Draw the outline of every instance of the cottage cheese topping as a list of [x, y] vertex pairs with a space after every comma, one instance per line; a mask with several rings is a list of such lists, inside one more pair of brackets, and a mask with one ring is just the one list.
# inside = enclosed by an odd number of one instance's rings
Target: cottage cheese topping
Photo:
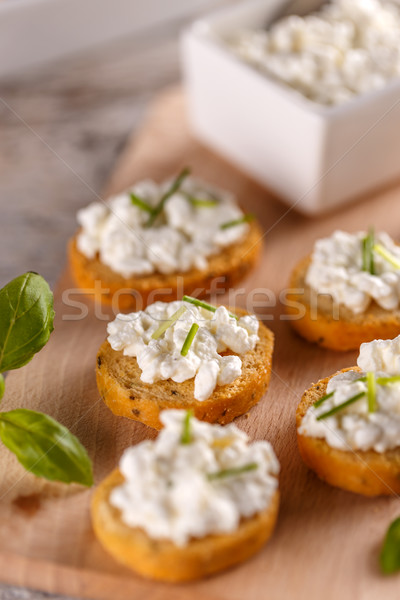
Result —
[[359, 356], [357, 360], [358, 366], [364, 371], [382, 372], [389, 376], [395, 376], [400, 374], [400, 336], [393, 339], [383, 340], [375, 340], [369, 343], [361, 343]]
[[[340, 231], [335, 231], [331, 237], [318, 240], [314, 247], [311, 263], [306, 274], [306, 284], [319, 294], [328, 294], [336, 302], [344, 305], [356, 314], [364, 312], [372, 300], [385, 310], [393, 310], [398, 307], [400, 295], [400, 272], [374, 251], [374, 259], [376, 275], [372, 275], [368, 272], [362, 270], [362, 240], [366, 235], [365, 231], [353, 234]], [[375, 235], [375, 240], [396, 258], [400, 260], [400, 246], [396, 245], [387, 233], [380, 233]]]
[[[208, 535], [234, 532], [238, 528], [241, 518], [249, 518], [262, 511], [268, 506], [278, 486], [279, 464], [270, 444], [264, 440], [248, 444], [248, 436], [234, 425], [222, 426], [205, 423], [192, 418], [190, 422], [191, 443], [182, 444], [181, 440], [185, 411], [171, 410], [162, 412], [161, 419], [164, 427], [155, 441], [145, 441], [126, 450], [120, 462], [120, 469], [125, 479], [124, 483], [111, 492], [110, 503], [121, 511], [121, 517], [126, 525], [143, 529], [151, 538], [172, 540], [176, 545], [185, 546], [191, 538], [201, 538]], [[208, 476], [226, 469], [238, 468], [255, 462], [258, 467], [239, 474], [209, 480]]]
[[[217, 385], [225, 385], [231, 383], [242, 373], [242, 359], [238, 356], [254, 349], [259, 338], [257, 333], [259, 324], [255, 316], [246, 315], [237, 320], [229, 315], [228, 309], [220, 305], [214, 313], [185, 302], [177, 301], [172, 303], [157, 302], [149, 306], [145, 310], [127, 315], [119, 314], [114, 321], [108, 324], [108, 341], [114, 350], [122, 350], [125, 355], [135, 357], [141, 370], [141, 380], [147, 383], [170, 379], [177, 382], [182, 382], [194, 377], [194, 397], [201, 402], [210, 396]], [[182, 306], [186, 307], [184, 314], [158, 339], [152, 339], [153, 334], [164, 320], [169, 318]], [[200, 327], [186, 356], [181, 355], [182, 346], [193, 323], [197, 323]], [[222, 356], [227, 349], [236, 354]]]
[[322, 7], [320, 11], [302, 18], [294, 15], [280, 20], [267, 31], [242, 31], [231, 43], [234, 50], [240, 57], [261, 70], [292, 87], [314, 101], [328, 105], [341, 104], [360, 94], [381, 88], [389, 81], [400, 74], [400, 6], [392, 1], [370, 0], [334, 0]]
[[165, 208], [152, 227], [145, 228], [150, 214], [132, 203], [129, 192], [134, 193], [151, 207], [155, 207], [159, 202], [164, 192], [169, 189], [171, 182], [158, 185], [151, 181], [144, 181], [123, 193], [109, 199], [107, 203], [94, 202], [86, 208], [79, 211], [77, 217], [81, 229], [77, 237], [77, 248], [91, 260], [97, 255], [103, 263], [124, 277], [135, 275], [147, 275], [157, 272], [165, 274], [188, 271], [193, 268], [206, 269], [208, 264], [208, 257], [219, 252], [224, 248], [242, 239], [248, 231], [249, 225], [245, 223], [224, 229], [220, 229], [222, 224], [238, 219], [244, 215], [230, 193], [209, 186], [193, 178], [186, 178], [179, 191], [172, 195], [165, 204]]
[[400, 446], [400, 382], [376, 386], [377, 411], [369, 413], [366, 395], [334, 415], [318, 421], [317, 417], [344, 402], [360, 392], [367, 391], [367, 382], [355, 381], [366, 375], [367, 371], [375, 372], [378, 377], [384, 377], [400, 375], [400, 336], [392, 340], [378, 340], [361, 345], [360, 353], [357, 363], [363, 372], [350, 371], [336, 375], [329, 380], [326, 393], [335, 391], [334, 395], [316, 408], [310, 407], [306, 413], [299, 428], [299, 434], [325, 439], [331, 447], [346, 450], [352, 449], [365, 451], [371, 449], [381, 453]]

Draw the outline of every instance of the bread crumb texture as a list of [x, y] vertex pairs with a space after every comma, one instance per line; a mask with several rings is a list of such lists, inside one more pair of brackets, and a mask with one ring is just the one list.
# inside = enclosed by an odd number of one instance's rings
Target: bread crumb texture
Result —
[[[216, 387], [211, 396], [206, 401], [199, 401], [194, 399], [194, 378], [178, 383], [171, 380], [164, 380], [149, 384], [142, 382], [140, 378], [141, 372], [135, 357], [124, 356], [123, 351], [114, 351], [106, 339], [98, 351], [96, 374], [98, 388], [102, 399], [114, 414], [136, 420], [156, 429], [161, 429], [160, 412], [166, 409], [192, 409], [195, 417], [201, 420], [213, 423], [225, 424], [245, 413], [260, 400], [267, 390], [271, 375], [274, 335], [267, 327], [260, 323], [258, 334], [260, 338], [254, 350], [248, 352], [240, 357], [242, 361], [242, 374], [230, 384]], [[247, 314], [244, 310], [236, 308], [235, 312], [240, 316]]]
[[148, 578], [171, 582], [182, 582], [206, 577], [245, 561], [262, 547], [272, 534], [277, 517], [279, 504], [279, 491], [275, 492], [271, 502], [265, 510], [248, 519], [243, 519], [235, 532], [230, 534], [214, 535], [192, 539], [185, 547], [179, 547], [170, 541], [151, 539], [143, 530], [125, 525], [120, 517], [120, 511], [109, 503], [110, 490], [122, 483], [123, 477], [119, 470], [115, 470], [98, 486], [94, 493], [91, 508], [93, 527], [98, 538], [106, 550], [118, 561], [143, 576]]

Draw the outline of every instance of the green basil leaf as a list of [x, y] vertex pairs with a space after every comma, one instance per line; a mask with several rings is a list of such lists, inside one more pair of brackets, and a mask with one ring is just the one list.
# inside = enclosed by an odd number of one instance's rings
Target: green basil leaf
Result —
[[86, 450], [75, 436], [65, 427], [49, 416], [39, 412], [25, 409], [18, 409], [7, 412], [0, 412], [0, 439], [16, 456], [20, 463], [29, 471], [38, 476], [67, 483], [76, 482], [88, 486], [93, 485], [92, 465]]
[[29, 272], [14, 279], [0, 290], [0, 372], [18, 368], [29, 362], [35, 354], [46, 344], [53, 329], [54, 312], [53, 307], [53, 295], [46, 281], [38, 274]]
[[386, 534], [380, 556], [380, 564], [382, 572], [386, 574], [391, 574], [399, 570], [400, 570], [400, 518], [396, 518], [390, 525]]
[[5, 381], [3, 376], [0, 372], [0, 400], [1, 400], [4, 394], [5, 388]]

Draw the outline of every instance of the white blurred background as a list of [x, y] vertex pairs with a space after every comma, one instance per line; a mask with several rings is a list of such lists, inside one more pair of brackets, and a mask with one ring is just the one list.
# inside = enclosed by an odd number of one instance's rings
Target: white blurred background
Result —
[[59, 58], [124, 37], [141, 35], [155, 28], [171, 23], [175, 20], [184, 20], [209, 9], [228, 4], [230, 0], [1, 0], [0, 5], [0, 76], [13, 75], [19, 70]]

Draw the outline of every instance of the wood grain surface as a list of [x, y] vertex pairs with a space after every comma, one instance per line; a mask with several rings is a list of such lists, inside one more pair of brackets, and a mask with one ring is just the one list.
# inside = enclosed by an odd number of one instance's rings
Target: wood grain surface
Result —
[[[281, 508], [277, 527], [272, 539], [258, 555], [238, 568], [201, 582], [176, 586], [158, 584], [141, 579], [115, 563], [100, 546], [93, 535], [89, 517], [90, 490], [42, 481], [24, 472], [15, 459], [4, 447], [0, 447], [0, 578], [4, 582], [89, 598], [104, 599], [146, 598], [150, 600], [183, 598], [233, 600], [266, 598], [270, 600], [292, 598], [308, 600], [330, 598], [370, 600], [383, 597], [392, 600], [399, 597], [397, 577], [383, 578], [376, 565], [379, 547], [389, 521], [400, 512], [398, 498], [368, 499], [334, 489], [320, 482], [301, 462], [296, 445], [294, 414], [296, 406], [304, 389], [319, 378], [355, 362], [356, 353], [336, 354], [305, 343], [294, 335], [284, 317], [280, 295], [286, 286], [290, 269], [300, 257], [309, 251], [315, 239], [339, 227], [353, 230], [373, 224], [399, 239], [400, 217], [399, 188], [391, 188], [346, 209], [318, 220], [310, 220], [288, 210], [267, 192], [191, 138], [186, 121], [184, 99], [180, 90], [173, 89], [164, 93], [154, 104], [140, 133], [125, 151], [107, 187], [107, 193], [118, 191], [140, 178], [149, 176], [159, 180], [174, 173], [184, 164], [192, 165], [195, 174], [234, 191], [247, 209], [257, 214], [265, 231], [262, 262], [237, 293], [239, 305], [253, 309], [277, 335], [271, 385], [264, 399], [236, 423], [255, 439], [271, 440], [281, 463]], [[49, 343], [26, 367], [9, 375], [2, 410], [21, 406], [43, 410], [63, 422], [82, 440], [94, 461], [95, 476], [97, 483], [115, 466], [124, 448], [155, 434], [141, 424], [113, 416], [99, 399], [95, 383], [95, 353], [104, 336], [109, 313], [73, 292], [74, 285], [67, 270], [62, 276], [56, 291], [56, 324]], [[67, 295], [84, 303], [88, 314], [78, 320], [79, 310], [66, 304]]]

